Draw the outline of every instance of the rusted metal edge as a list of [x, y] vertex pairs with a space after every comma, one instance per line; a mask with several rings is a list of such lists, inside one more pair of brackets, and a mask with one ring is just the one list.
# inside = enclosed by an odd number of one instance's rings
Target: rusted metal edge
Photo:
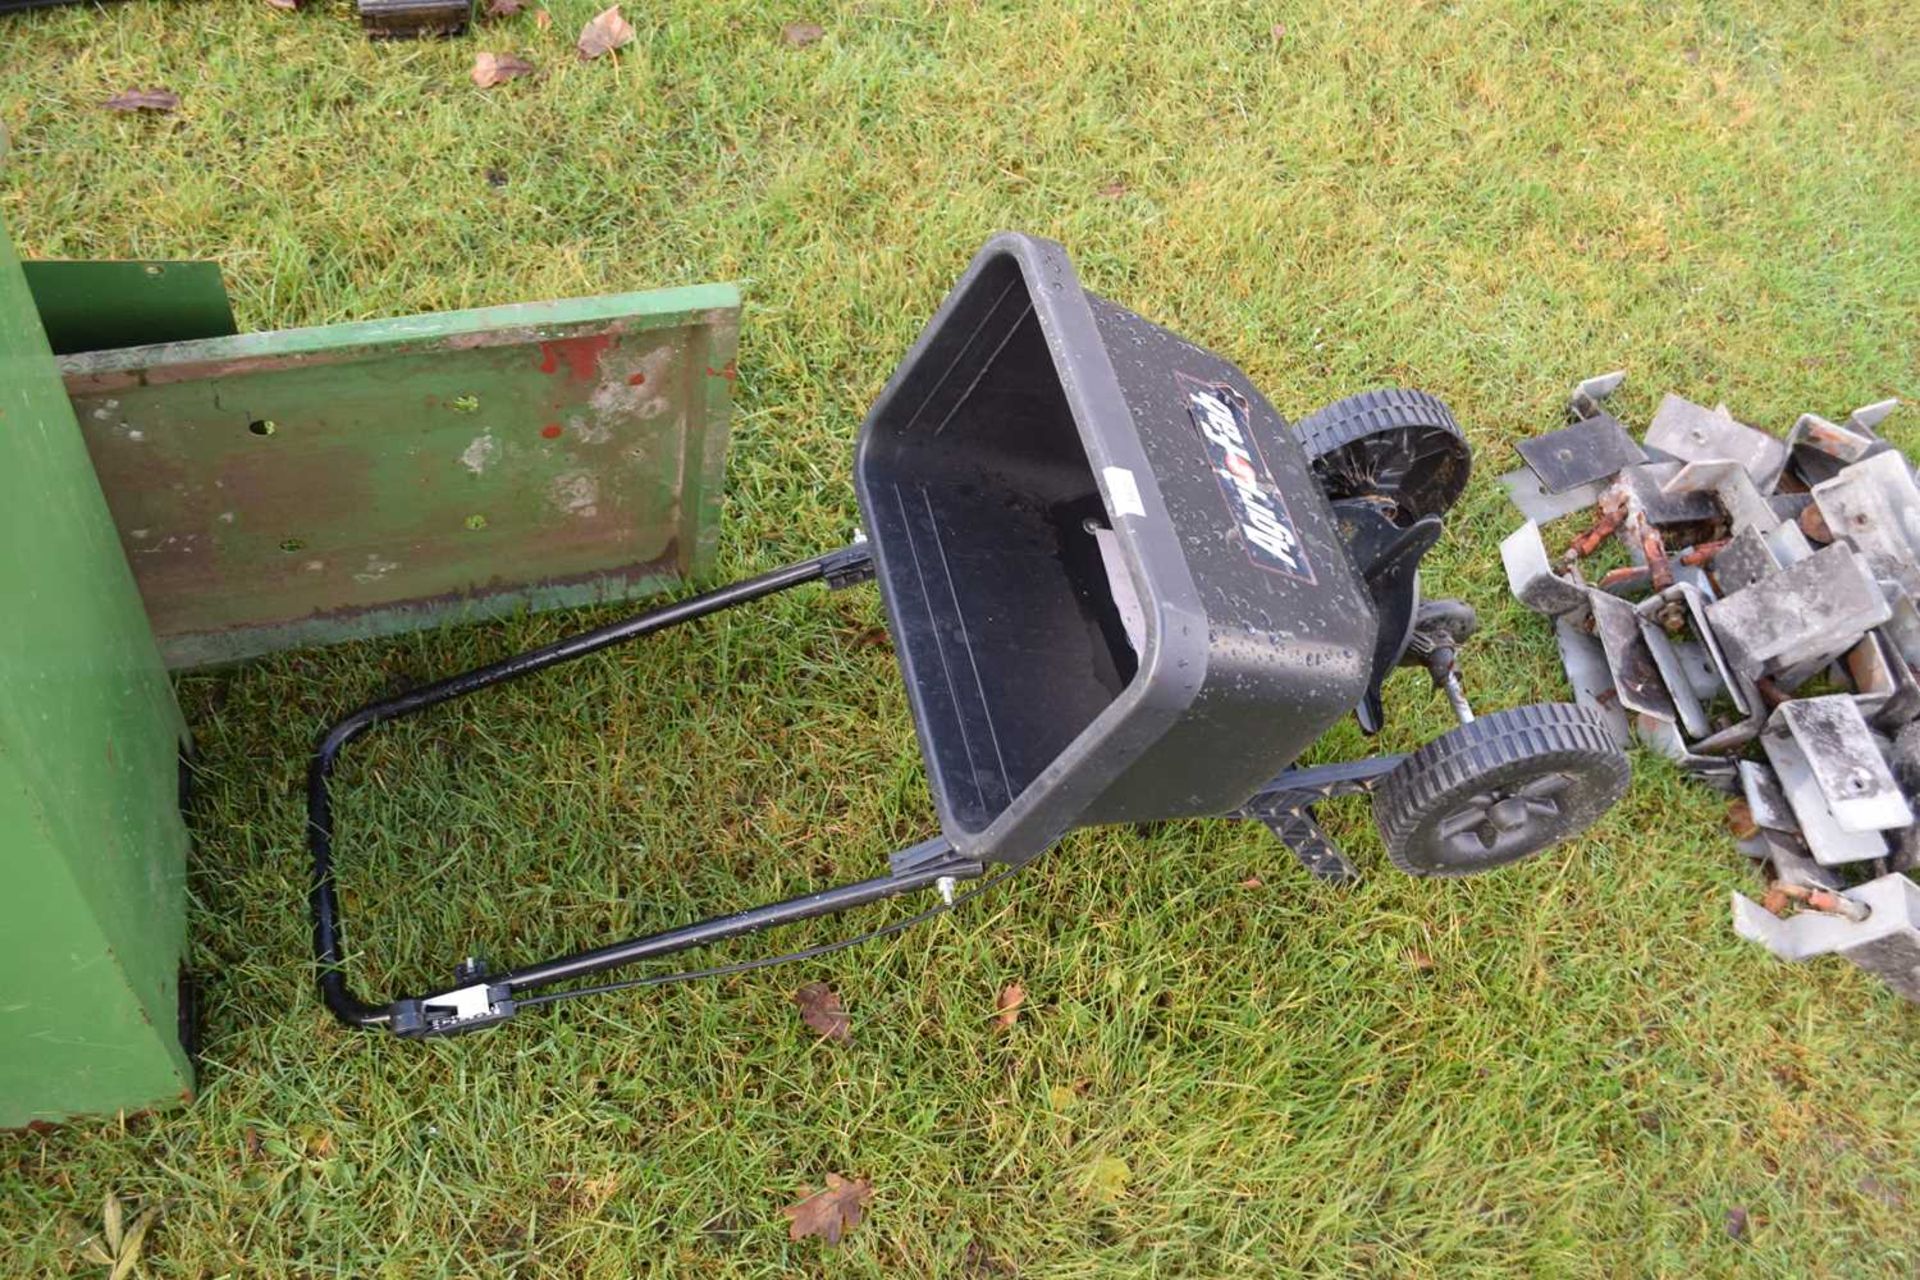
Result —
[[740, 295], [736, 285], [720, 283], [544, 302], [514, 304], [389, 319], [247, 333], [224, 337], [125, 348], [60, 357], [57, 364], [71, 394], [218, 377], [238, 363], [248, 371], [345, 363], [376, 355], [394, 355], [416, 350], [469, 349], [535, 343], [589, 326], [608, 333], [630, 333], [697, 322], [732, 333], [737, 330]]
[[310, 616], [278, 623], [254, 624], [222, 631], [179, 634], [158, 639], [162, 660], [172, 670], [204, 669], [283, 650], [378, 638], [443, 626], [491, 620], [519, 613], [618, 603], [678, 586], [686, 579], [679, 569], [680, 549], [671, 545], [659, 560], [624, 569], [581, 575], [575, 578], [455, 593], [391, 605], [317, 611]]

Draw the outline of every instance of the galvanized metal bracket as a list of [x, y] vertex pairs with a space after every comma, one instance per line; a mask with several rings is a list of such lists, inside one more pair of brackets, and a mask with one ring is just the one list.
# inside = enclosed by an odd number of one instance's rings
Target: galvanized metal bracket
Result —
[[1920, 886], [1904, 875], [1890, 874], [1843, 891], [1840, 896], [1867, 909], [1864, 919], [1851, 920], [1837, 914], [1803, 911], [1783, 920], [1739, 892], [1732, 895], [1733, 926], [1740, 937], [1764, 946], [1778, 958], [1795, 962], [1826, 954], [1837, 954], [1884, 981], [1901, 998], [1920, 1004]]

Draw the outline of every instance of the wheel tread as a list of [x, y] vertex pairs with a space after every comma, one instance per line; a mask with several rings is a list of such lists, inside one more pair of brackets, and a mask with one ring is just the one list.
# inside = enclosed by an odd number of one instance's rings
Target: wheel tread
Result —
[[1464, 441], [1464, 435], [1446, 403], [1431, 394], [1409, 388], [1387, 387], [1361, 392], [1330, 404], [1295, 423], [1294, 430], [1311, 460], [1376, 432], [1411, 427], [1438, 427]]
[[1306, 416], [1294, 425], [1294, 432], [1324, 488], [1334, 478], [1327, 469], [1340, 466], [1333, 457], [1352, 444], [1376, 436], [1437, 431], [1457, 447], [1458, 456], [1453, 465], [1441, 469], [1440, 487], [1408, 512], [1411, 518], [1444, 513], [1458, 498], [1466, 482], [1471, 463], [1471, 449], [1449, 407], [1434, 395], [1408, 388], [1388, 387], [1361, 392], [1337, 401]]
[[1405, 846], [1426, 811], [1447, 794], [1493, 772], [1524, 760], [1557, 757], [1568, 759], [1602, 756], [1619, 761], [1623, 784], [1626, 762], [1604, 721], [1587, 709], [1573, 704], [1547, 703], [1509, 709], [1488, 715], [1456, 729], [1417, 750], [1383, 780], [1375, 796], [1374, 813], [1391, 861], [1412, 875], [1468, 875], [1474, 868], [1435, 868], [1417, 864], [1406, 857]]

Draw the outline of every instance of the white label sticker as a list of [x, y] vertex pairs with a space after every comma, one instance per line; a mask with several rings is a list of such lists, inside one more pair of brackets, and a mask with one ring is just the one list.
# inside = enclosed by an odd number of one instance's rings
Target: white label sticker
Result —
[[1103, 477], [1111, 509], [1116, 516], [1142, 516], [1146, 514], [1135, 476], [1128, 468], [1109, 465], [1103, 469]]

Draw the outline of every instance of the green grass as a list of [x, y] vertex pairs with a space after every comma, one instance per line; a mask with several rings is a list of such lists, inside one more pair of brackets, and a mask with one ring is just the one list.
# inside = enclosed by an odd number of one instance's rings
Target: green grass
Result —
[[[192, 965], [209, 976], [204, 1087], [191, 1109], [0, 1139], [0, 1272], [23, 1276], [85, 1269], [73, 1244], [108, 1192], [167, 1207], [144, 1264], [151, 1275], [1001, 1276], [1912, 1275], [1920, 1264], [1920, 1014], [1840, 962], [1785, 968], [1732, 937], [1725, 902], [1751, 875], [1721, 832], [1719, 798], [1642, 759], [1632, 797], [1580, 844], [1482, 881], [1419, 883], [1387, 870], [1363, 807], [1339, 805], [1329, 821], [1372, 873], [1357, 891], [1316, 888], [1260, 829], [1197, 823], [1077, 834], [1015, 884], [936, 926], [814, 964], [534, 1013], [488, 1035], [421, 1045], [339, 1030], [318, 1007], [307, 969], [297, 785], [314, 727], [374, 691], [511, 651], [589, 620], [549, 616], [273, 659], [180, 682], [207, 766], [192, 871]], [[1770, 427], [1916, 389], [1920, 300], [1920, 64], [1911, 3], [1509, 4], [1002, 4], [632, 4], [640, 38], [617, 63], [576, 64], [569, 44], [596, 0], [555, 0], [550, 35], [524, 17], [458, 43], [369, 47], [336, 3], [293, 15], [236, 2], [119, 5], [0, 19], [0, 210], [25, 255], [217, 257], [245, 328], [277, 327], [733, 277], [748, 288], [722, 571], [742, 574], [838, 544], [855, 520], [848, 459], [862, 411], [972, 250], [1009, 225], [1065, 241], [1089, 285], [1231, 356], [1290, 414], [1386, 380], [1435, 391], [1470, 425], [1482, 468], [1427, 579], [1481, 608], [1489, 633], [1465, 658], [1471, 690], [1488, 707], [1555, 697], [1561, 687], [1545, 626], [1506, 601], [1496, 542], [1514, 521], [1492, 480], [1580, 376], [1624, 364], [1630, 422], [1670, 388]], [[360, 985], [420, 989], [471, 946], [509, 962], [866, 872], [933, 824], [899, 684], [870, 593], [805, 594], [480, 698], [375, 737], [344, 770], [344, 874]], [[779, 1208], [831, 1170], [874, 1180], [871, 1215], [838, 1253], [787, 1243]], [[788, 1000], [809, 979], [833, 982], [853, 1014], [852, 1045], [817, 1044]], [[1444, 707], [1402, 676], [1384, 749], [1403, 749], [1445, 726]], [[465, 79], [475, 48], [523, 53], [544, 75], [482, 94]], [[113, 91], [154, 83], [182, 92], [177, 118], [128, 118], [96, 109]], [[1011, 1034], [992, 1028], [995, 992], [1018, 979], [1031, 997]], [[779, 28], [818, 20], [827, 38], [794, 51]], [[1364, 749], [1344, 726], [1322, 754]]]

